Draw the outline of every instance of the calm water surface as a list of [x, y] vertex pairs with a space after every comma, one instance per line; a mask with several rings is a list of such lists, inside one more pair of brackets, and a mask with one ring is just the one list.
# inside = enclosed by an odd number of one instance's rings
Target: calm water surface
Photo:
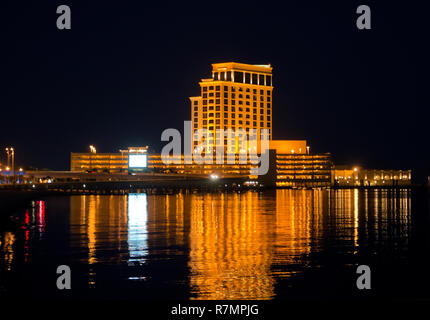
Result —
[[[430, 249], [428, 191], [392, 190], [278, 190], [265, 192], [152, 195], [142, 193], [119, 196], [90, 195], [54, 197], [38, 201], [33, 208], [15, 214], [21, 223], [20, 227], [0, 229], [0, 296], [11, 297], [60, 298], [155, 299], [231, 299], [318, 298], [430, 298], [428, 266]], [[356, 289], [356, 267], [361, 264], [370, 265], [372, 272], [372, 289], [365, 292]], [[56, 267], [64, 264], [70, 266], [72, 271], [72, 290], [56, 290]]]

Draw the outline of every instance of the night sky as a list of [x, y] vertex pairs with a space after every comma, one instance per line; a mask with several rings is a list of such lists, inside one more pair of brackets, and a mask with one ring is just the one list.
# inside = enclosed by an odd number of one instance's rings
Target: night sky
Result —
[[[190, 120], [189, 96], [199, 95], [198, 80], [211, 76], [211, 63], [232, 61], [255, 64], [271, 64], [273, 68], [274, 91], [273, 114], [273, 137], [279, 139], [307, 139], [313, 152], [331, 152], [336, 164], [360, 165], [371, 168], [413, 169], [414, 180], [421, 183], [430, 172], [428, 99], [423, 99], [424, 83], [429, 83], [423, 75], [424, 47], [428, 40], [426, 11], [418, 2], [368, 1], [243, 1], [203, 1], [192, 3], [188, 1], [4, 1], [0, 2], [1, 66], [2, 83], [0, 92], [1, 122], [0, 147], [15, 146], [17, 165], [64, 170], [70, 167], [70, 152], [86, 152], [90, 144], [94, 144], [99, 152], [115, 152], [129, 146], [150, 145], [157, 153], [165, 143], [160, 141], [161, 132], [167, 128], [183, 128], [183, 120]], [[359, 31], [356, 26], [356, 7], [361, 4], [369, 5], [372, 11], [372, 29]], [[56, 29], [56, 7], [62, 4], [70, 5], [72, 13], [72, 30]], [[0, 155], [3, 162], [6, 155], [3, 150]]]

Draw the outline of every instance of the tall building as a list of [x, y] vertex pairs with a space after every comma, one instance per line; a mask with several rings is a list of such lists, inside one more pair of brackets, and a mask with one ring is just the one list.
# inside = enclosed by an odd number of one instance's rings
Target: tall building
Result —
[[[315, 187], [330, 186], [332, 163], [330, 154], [312, 154], [306, 140], [272, 140], [272, 132], [273, 114], [272, 110], [273, 96], [272, 66], [268, 65], [253, 65], [233, 62], [212, 64], [212, 77], [199, 82], [201, 92], [199, 96], [191, 97], [191, 122], [193, 131], [191, 145], [194, 152], [191, 162], [187, 152], [180, 156], [176, 155], [173, 163], [164, 163], [160, 154], [147, 154], [147, 172], [168, 173], [226, 176], [243, 176], [253, 180], [259, 179], [263, 185], [291, 187]], [[91, 154], [71, 153], [71, 167], [73, 171], [88, 171], [129, 172], [137, 168], [129, 163], [132, 158], [121, 151], [121, 154]], [[255, 159], [261, 153], [260, 142], [262, 128], [268, 131], [268, 145], [269, 153], [268, 166], [264, 166]], [[234, 142], [228, 136], [216, 137], [217, 130], [233, 130], [235, 134]], [[217, 160], [199, 163], [194, 156], [209, 151], [208, 160]], [[266, 174], [256, 175], [255, 170], [260, 165], [269, 169]], [[226, 158], [218, 162], [218, 149], [222, 145]], [[212, 135], [202, 139], [196, 132], [204, 129]], [[244, 134], [247, 141], [255, 139], [257, 144], [242, 145]], [[211, 159], [211, 152], [217, 159]], [[248, 154], [248, 157], [242, 157], [242, 153]], [[255, 129], [257, 136], [252, 138]]]
[[[230, 129], [236, 132], [240, 129], [245, 130], [248, 136], [252, 129], [257, 129], [257, 141], [260, 141], [261, 129], [269, 129], [269, 140], [272, 135], [272, 94], [273, 90], [272, 75], [272, 67], [268, 65], [253, 65], [233, 62], [212, 64], [212, 77], [208, 79], [202, 79], [199, 83], [201, 90], [201, 96], [190, 97], [191, 103], [191, 111], [193, 132], [199, 129], [205, 129], [212, 134], [212, 138], [207, 139], [205, 146], [216, 148], [220, 144], [224, 145], [226, 151], [238, 153], [237, 144], [234, 145], [235, 150], [227, 150], [227, 137], [222, 141], [216, 137], [216, 130], [221, 129], [225, 130]], [[199, 145], [199, 137], [195, 134], [192, 143], [193, 151]]]

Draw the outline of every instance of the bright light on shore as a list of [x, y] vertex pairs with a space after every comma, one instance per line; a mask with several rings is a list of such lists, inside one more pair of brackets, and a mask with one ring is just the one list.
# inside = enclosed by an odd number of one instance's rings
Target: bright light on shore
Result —
[[215, 180], [219, 178], [218, 175], [214, 174], [211, 174], [210, 177], [211, 179]]

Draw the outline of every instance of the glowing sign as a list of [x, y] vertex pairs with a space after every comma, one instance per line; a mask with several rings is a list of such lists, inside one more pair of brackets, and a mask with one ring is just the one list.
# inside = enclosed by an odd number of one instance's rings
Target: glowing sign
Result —
[[129, 160], [128, 162], [129, 168], [146, 168], [147, 166], [147, 155], [140, 155], [136, 154], [138, 155], [129, 155]]

